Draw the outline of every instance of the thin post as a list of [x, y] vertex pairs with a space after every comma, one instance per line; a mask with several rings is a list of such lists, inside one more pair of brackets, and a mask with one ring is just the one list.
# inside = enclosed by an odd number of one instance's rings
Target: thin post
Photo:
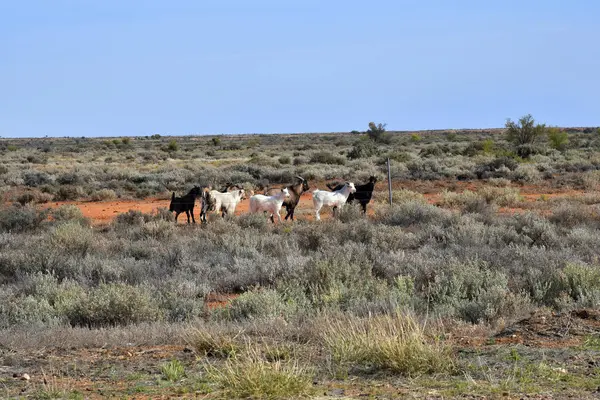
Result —
[[387, 158], [387, 163], [388, 181], [389, 200], [389, 204], [392, 205], [392, 191], [391, 172], [390, 160], [391, 159]]

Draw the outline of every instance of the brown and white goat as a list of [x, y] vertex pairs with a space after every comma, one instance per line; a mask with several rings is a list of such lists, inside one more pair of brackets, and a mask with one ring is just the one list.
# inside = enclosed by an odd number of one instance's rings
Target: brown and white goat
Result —
[[[286, 208], [286, 215], [284, 219], [287, 220], [289, 217], [293, 222], [294, 218], [294, 212], [300, 200], [302, 194], [308, 191], [310, 188], [307, 181], [303, 178], [299, 176], [296, 176], [297, 182], [296, 184], [286, 186], [289, 192], [290, 196], [284, 200], [283, 206]], [[276, 193], [279, 189], [269, 189], [265, 191], [265, 195], [271, 195]], [[271, 218], [272, 222], [274, 222], [273, 215]]]

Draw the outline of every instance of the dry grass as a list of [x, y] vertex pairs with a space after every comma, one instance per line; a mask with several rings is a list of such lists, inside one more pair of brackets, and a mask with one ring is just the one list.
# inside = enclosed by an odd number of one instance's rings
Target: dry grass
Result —
[[237, 334], [232, 335], [228, 332], [220, 332], [210, 331], [207, 329], [194, 328], [186, 333], [184, 338], [188, 344], [194, 348], [200, 355], [224, 358], [233, 357], [240, 352], [239, 337], [244, 333], [240, 330]]
[[413, 316], [396, 313], [391, 315], [383, 315], [361, 319], [349, 317], [329, 318], [323, 323], [322, 339], [332, 354], [333, 360], [341, 366], [361, 366], [379, 369], [383, 369], [410, 376], [426, 373], [447, 372], [453, 369], [454, 365], [450, 347], [434, 336], [435, 330], [427, 328], [426, 324], [420, 324]]
[[261, 349], [253, 345], [247, 343], [243, 353], [230, 358], [221, 365], [217, 365], [206, 363], [204, 367], [207, 379], [219, 386], [223, 398], [277, 399], [307, 397], [311, 391], [311, 379], [312, 371], [308, 368], [301, 366], [297, 359], [268, 361], [263, 357]]

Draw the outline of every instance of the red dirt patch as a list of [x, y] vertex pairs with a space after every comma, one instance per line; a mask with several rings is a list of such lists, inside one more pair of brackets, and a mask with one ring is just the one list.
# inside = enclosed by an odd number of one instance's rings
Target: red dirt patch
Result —
[[[131, 210], [135, 210], [147, 213], [152, 213], [159, 208], [169, 208], [170, 199], [149, 198], [138, 200], [121, 200], [98, 202], [78, 201], [53, 202], [40, 206], [46, 208], [54, 208], [64, 205], [74, 205], [80, 208], [84, 216], [90, 218], [94, 224], [108, 223], [119, 214]], [[460, 192], [467, 190], [477, 192], [479, 188], [487, 185], [485, 181], [472, 181], [468, 182], [443, 180], [444, 181], [395, 181], [392, 186], [394, 190], [406, 189], [421, 193], [430, 204], [437, 204], [441, 199], [441, 193], [445, 190]], [[525, 185], [517, 187], [526, 203], [563, 197], [575, 197], [585, 194], [584, 190], [558, 189], [542, 186]], [[324, 183], [316, 183], [311, 186], [311, 190], [302, 196], [294, 216], [303, 220], [314, 220], [314, 212], [312, 202], [312, 191], [317, 188], [326, 190]], [[249, 200], [245, 199], [237, 206], [235, 215], [240, 215], [248, 213], [249, 205]], [[500, 208], [499, 213], [518, 213], [528, 211], [521, 208]], [[376, 187], [377, 192], [387, 192], [387, 182], [379, 182]], [[321, 215], [324, 220], [331, 218], [331, 208], [326, 207], [322, 211]], [[180, 215], [178, 223], [183, 224], [187, 222], [185, 215]], [[374, 211], [370, 206], [369, 215]], [[195, 216], [197, 217], [199, 212], [197, 207]]]
[[207, 310], [211, 310], [225, 307], [229, 305], [231, 301], [240, 296], [237, 294], [227, 294], [211, 293], [206, 296], [205, 301], [205, 306]]

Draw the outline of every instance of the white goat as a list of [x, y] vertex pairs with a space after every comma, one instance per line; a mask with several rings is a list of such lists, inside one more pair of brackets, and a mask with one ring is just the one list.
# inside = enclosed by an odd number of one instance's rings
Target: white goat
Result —
[[282, 222], [280, 214], [280, 211], [285, 200], [285, 199], [290, 197], [290, 194], [287, 188], [283, 188], [275, 194], [270, 196], [258, 194], [250, 197], [250, 213], [256, 213], [261, 211], [265, 211], [270, 213], [270, 217], [272, 220], [273, 215], [277, 215], [279, 222]]
[[236, 207], [238, 203], [246, 198], [244, 190], [240, 189], [232, 192], [227, 192], [223, 193], [216, 190], [211, 190], [209, 193], [210, 200], [214, 205], [214, 209], [217, 213], [221, 212], [223, 217], [227, 214], [234, 215]]
[[346, 182], [344, 186], [339, 190], [331, 192], [317, 189], [313, 192], [313, 203], [316, 214], [316, 220], [320, 220], [320, 211], [323, 206], [333, 206], [333, 211], [334, 217], [337, 207], [342, 208], [346, 202], [349, 195], [356, 192], [356, 188], [352, 182]]

